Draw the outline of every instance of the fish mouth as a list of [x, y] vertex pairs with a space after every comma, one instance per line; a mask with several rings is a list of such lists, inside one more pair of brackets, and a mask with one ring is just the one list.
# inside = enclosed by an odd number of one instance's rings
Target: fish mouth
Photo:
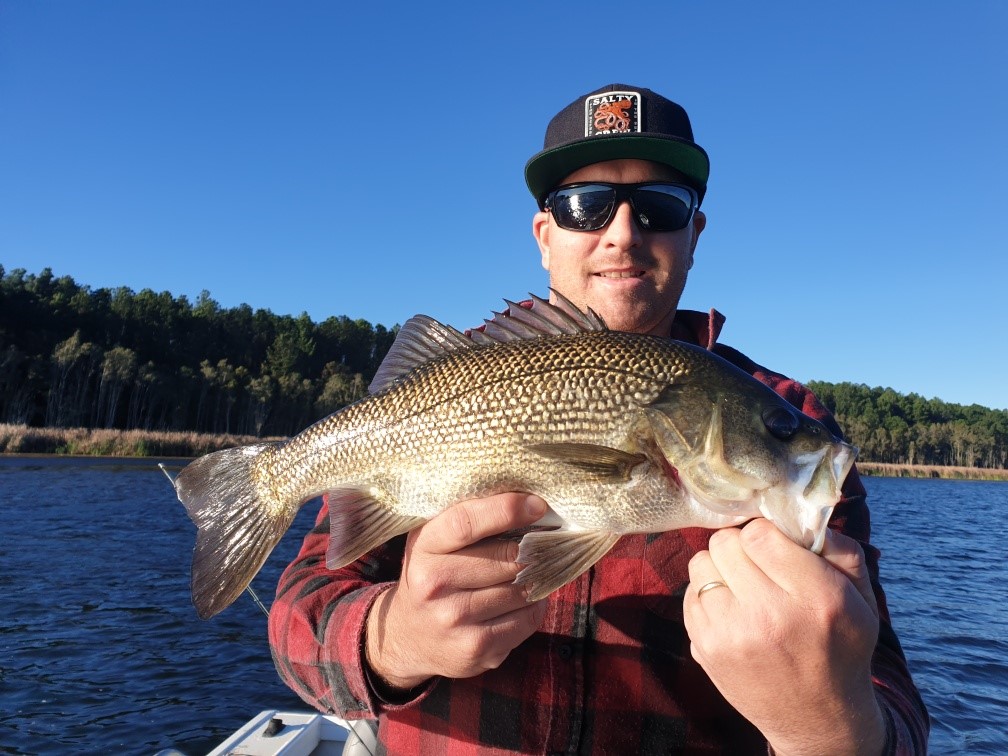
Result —
[[844, 442], [838, 441], [812, 453], [796, 457], [792, 462], [791, 482], [781, 497], [766, 496], [760, 506], [760, 511], [789, 537], [814, 553], [820, 554], [824, 546], [828, 524], [834, 508], [842, 496], [842, 485], [854, 462], [858, 449]]

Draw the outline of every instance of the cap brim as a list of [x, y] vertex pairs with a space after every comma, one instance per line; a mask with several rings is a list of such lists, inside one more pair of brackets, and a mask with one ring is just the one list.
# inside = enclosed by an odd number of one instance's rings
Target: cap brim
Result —
[[589, 164], [618, 159], [642, 159], [664, 164], [676, 169], [690, 179], [702, 200], [709, 175], [709, 159], [705, 151], [695, 144], [674, 138], [642, 134], [629, 134], [619, 136], [595, 137], [544, 150], [531, 158], [525, 166], [526, 183], [537, 202], [541, 203], [545, 195], [570, 173]]

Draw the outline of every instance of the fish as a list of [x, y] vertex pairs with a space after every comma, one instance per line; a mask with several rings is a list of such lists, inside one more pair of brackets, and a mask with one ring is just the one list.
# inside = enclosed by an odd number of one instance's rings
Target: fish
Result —
[[282, 441], [267, 441], [214, 452], [190, 462], [174, 479], [175, 492], [198, 530], [191, 565], [191, 597], [199, 618], [208, 619], [230, 605], [250, 583], [305, 502], [328, 493], [330, 532], [325, 564], [335, 571], [392, 538], [410, 531], [459, 501], [511, 491], [537, 494], [549, 504], [545, 516], [520, 537], [516, 583], [524, 585], [529, 602], [543, 598], [589, 569], [625, 534], [662, 532], [687, 527], [724, 528], [764, 516], [795, 542], [817, 553], [822, 550], [828, 521], [858, 450], [803, 413], [767, 386], [709, 349], [667, 338], [610, 330], [593, 310], [583, 311], [554, 290], [549, 300], [532, 295], [531, 307], [504, 300], [507, 307], [469, 335], [421, 314], [404, 323], [363, 398]]

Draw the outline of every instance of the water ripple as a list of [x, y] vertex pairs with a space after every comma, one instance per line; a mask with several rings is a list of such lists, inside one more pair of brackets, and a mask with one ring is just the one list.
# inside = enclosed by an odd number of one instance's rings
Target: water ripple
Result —
[[[6, 601], [0, 624], [0, 676], [4, 705], [0, 713], [0, 753], [152, 753], [171, 746], [193, 754], [205, 752], [262, 708], [304, 708], [277, 678], [269, 653], [264, 617], [250, 600], [242, 599], [214, 621], [199, 622], [189, 600], [188, 578], [193, 529], [159, 470], [150, 461], [104, 462], [69, 460], [0, 460], [4, 536], [0, 544], [0, 586]], [[1008, 603], [1003, 599], [1008, 573], [1002, 553], [1003, 528], [993, 527], [992, 513], [1008, 512], [1008, 484], [867, 478], [875, 543], [883, 552], [881, 569], [893, 619], [916, 682], [933, 716], [931, 753], [1008, 753]], [[303, 513], [253, 586], [261, 596], [271, 596], [280, 570], [292, 557], [315, 509]]]

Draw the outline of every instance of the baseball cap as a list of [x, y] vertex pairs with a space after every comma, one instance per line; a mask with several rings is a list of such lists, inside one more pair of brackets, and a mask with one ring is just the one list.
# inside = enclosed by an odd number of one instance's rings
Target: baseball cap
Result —
[[683, 174], [703, 200], [709, 174], [709, 159], [706, 152], [695, 143], [688, 115], [682, 107], [649, 89], [622, 84], [609, 84], [574, 101], [558, 113], [548, 124], [543, 149], [529, 160], [525, 168], [526, 183], [541, 207], [548, 192], [573, 171], [590, 164], [617, 159], [644, 159], [668, 165]]

